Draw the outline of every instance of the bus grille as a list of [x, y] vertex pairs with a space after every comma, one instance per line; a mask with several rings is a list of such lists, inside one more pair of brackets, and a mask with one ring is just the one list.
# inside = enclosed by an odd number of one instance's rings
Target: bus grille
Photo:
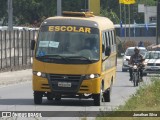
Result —
[[[53, 92], [66, 93], [74, 93], [78, 92], [79, 89], [82, 82], [82, 76], [80, 75], [72, 75], [56, 74], [50, 74], [49, 77], [49, 82]], [[67, 87], [63, 86], [59, 86], [59, 83], [65, 83], [69, 84], [68, 83], [72, 85]]]

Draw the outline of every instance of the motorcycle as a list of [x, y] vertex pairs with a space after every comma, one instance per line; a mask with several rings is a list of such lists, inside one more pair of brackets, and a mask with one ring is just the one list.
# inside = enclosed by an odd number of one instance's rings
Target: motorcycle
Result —
[[[140, 62], [136, 61], [138, 62], [136, 62], [131, 66], [130, 66], [132, 70], [132, 79], [134, 87], [138, 86], [140, 82], [140, 69], [143, 69], [144, 65]], [[128, 61], [129, 61], [129, 60], [128, 59]]]
[[140, 64], [138, 63], [134, 63], [133, 67], [131, 68], [132, 70], [132, 78], [133, 76], [132, 80], [134, 85], [134, 87], [138, 86], [138, 85], [140, 81], [140, 73], [139, 75]]

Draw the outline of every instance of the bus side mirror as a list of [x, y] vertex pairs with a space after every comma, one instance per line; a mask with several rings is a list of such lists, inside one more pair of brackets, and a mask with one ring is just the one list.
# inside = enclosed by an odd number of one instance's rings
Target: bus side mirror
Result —
[[111, 52], [111, 51], [110, 47], [107, 46], [105, 50], [105, 56], [110, 56]]
[[31, 50], [34, 50], [35, 46], [35, 40], [31, 40]]

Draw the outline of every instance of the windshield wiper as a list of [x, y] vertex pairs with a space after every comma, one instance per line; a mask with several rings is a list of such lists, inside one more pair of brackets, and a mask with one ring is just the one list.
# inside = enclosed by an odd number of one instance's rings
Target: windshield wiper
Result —
[[69, 63], [69, 60], [67, 58], [60, 55], [46, 55], [42, 56], [37, 56], [37, 58], [47, 58], [51, 59], [60, 58], [64, 60], [68, 63]]
[[50, 57], [50, 55], [40, 55], [42, 56], [37, 55], [36, 58], [43, 58]]
[[92, 59], [91, 61], [89, 58], [82, 56], [71, 56], [66, 58], [71, 59], [75, 59], [86, 60], [91, 63], [92, 63]]

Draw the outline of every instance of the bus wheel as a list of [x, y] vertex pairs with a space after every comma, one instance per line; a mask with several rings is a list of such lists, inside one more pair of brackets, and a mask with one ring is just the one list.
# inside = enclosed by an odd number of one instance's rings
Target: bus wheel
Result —
[[109, 89], [108, 89], [104, 92], [103, 97], [104, 95], [104, 101], [106, 102], [110, 102], [110, 94], [111, 90]]
[[95, 94], [93, 95], [94, 103], [95, 106], [101, 106], [102, 104], [103, 98], [104, 100], [103, 95], [103, 90], [101, 88], [100, 94]]
[[43, 93], [42, 92], [34, 91], [34, 103], [37, 104], [41, 104], [42, 102]]

